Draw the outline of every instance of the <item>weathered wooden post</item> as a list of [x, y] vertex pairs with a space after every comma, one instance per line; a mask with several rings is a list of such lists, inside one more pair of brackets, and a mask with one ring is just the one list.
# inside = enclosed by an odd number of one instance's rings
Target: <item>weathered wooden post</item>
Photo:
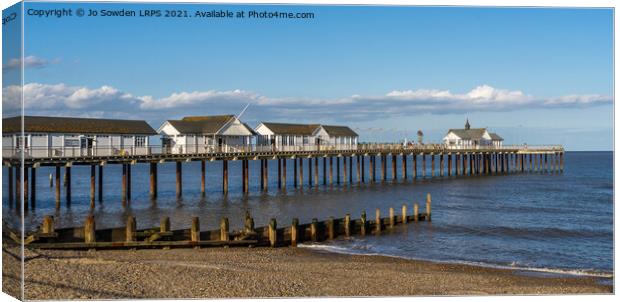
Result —
[[264, 159], [264, 164], [263, 162], [264, 168], [264, 174], [262, 174], [262, 176], [264, 180], [264, 184], [263, 188], [264, 192], [268, 192], [269, 174], [268, 164], [269, 160], [268, 159]]
[[249, 160], [245, 159], [247, 160], [244, 160], [245, 164], [245, 168], [244, 179], [243, 178], [244, 184], [244, 192], [246, 195], [249, 191]]
[[397, 180], [397, 156], [396, 154], [392, 154], [392, 180]]
[[130, 201], [131, 201], [131, 196], [132, 196], [131, 192], [132, 192], [131, 188], [132, 188], [131, 164], [127, 164], [127, 200]]
[[330, 216], [326, 222], [326, 226], [327, 236], [329, 240], [333, 240], [335, 237], [335, 231], [334, 218]]
[[319, 241], [318, 238], [318, 220], [315, 218], [313, 218], [311, 223], [310, 226], [310, 237], [311, 241], [315, 242]]
[[228, 192], [228, 162], [227, 160], [223, 160], [222, 162], [223, 172], [222, 182], [223, 194], [225, 194], [225, 196]]
[[136, 219], [134, 216], [130, 216], [127, 218], [126, 229], [126, 242], [135, 242], [136, 240]]
[[263, 190], [264, 190], [265, 183], [264, 174], [265, 173], [264, 168], [264, 159], [260, 159], [260, 189]]
[[340, 156], [336, 157], [336, 180], [337, 184], [340, 184]]
[[365, 172], [366, 174], [365, 165], [365, 156], [361, 156], [361, 182], [364, 183], [365, 183]]
[[71, 177], [71, 166], [66, 166], [65, 170], [66, 184], [66, 200], [67, 206], [70, 206], [71, 204], [71, 182], [72, 184]]
[[287, 176], [287, 162], [286, 158], [283, 158], [282, 161], [283, 166], [282, 167], [282, 189], [286, 190]]
[[424, 153], [422, 153], [422, 177], [426, 177], [426, 154]]
[[314, 184], [317, 188], [319, 185], [319, 159], [320, 158], [316, 157], [314, 159]]
[[150, 184], [149, 191], [149, 195], [151, 200], [155, 200], [157, 197], [157, 177], [156, 179], [157, 171], [157, 163], [153, 162], [150, 163], [149, 176]]
[[31, 208], [34, 209], [36, 205], [36, 167], [34, 166], [32, 166], [31, 171], [31, 179], [30, 183], [31, 187], [30, 189], [31, 191], [30, 196]]
[[561, 152], [560, 155], [560, 172], [563, 172], [564, 168], [564, 152]]
[[277, 243], [277, 223], [275, 218], [272, 218], [269, 223], [268, 229], [268, 233], [270, 245], [271, 247], [275, 247]]
[[177, 161], [176, 164], [176, 197], [179, 198], [182, 196], [182, 165], [181, 161]]
[[162, 217], [160, 220], [160, 232], [169, 232], [170, 230], [170, 221], [169, 217]]
[[349, 184], [351, 185], [353, 182], [353, 157], [350, 157], [349, 162]]
[[[201, 177], [201, 187], [200, 189], [201, 197], [204, 197], [205, 195], [206, 183], [206, 163], [204, 159], [200, 161]], [[153, 165], [153, 163], [150, 164]]]
[[95, 165], [91, 165], [90, 170], [90, 207], [93, 208], [94, 208], [95, 204], [95, 183], [96, 167]]
[[532, 153], [530, 153], [529, 156], [529, 168], [528, 172], [532, 172], [533, 168], [532, 159]]
[[403, 204], [401, 212], [401, 223], [405, 224], [408, 223], [407, 212], [407, 205], [405, 204]]
[[413, 156], [412, 161], [413, 159], [413, 165], [412, 176], [414, 180], [417, 178], [417, 156], [414, 152], [412, 155]]
[[419, 207], [418, 203], [414, 203], [413, 209], [414, 213], [413, 217], [415, 222], [419, 221]]
[[369, 158], [369, 174], [371, 183], [374, 183], [376, 179], [375, 176], [375, 165], [374, 163], [375, 157], [374, 155], [370, 155]]
[[292, 247], [296, 247], [299, 239], [298, 236], [299, 220], [298, 218], [294, 218], [292, 219], [291, 228], [291, 245]]
[[124, 162], [122, 165], [122, 174], [121, 193], [121, 200], [123, 205], [125, 205], [127, 201], [127, 166]]
[[467, 174], [467, 169], [468, 153], [464, 153], [462, 157], [462, 175], [466, 176]]
[[348, 177], [347, 170], [347, 156], [343, 156], [343, 183], [346, 184], [347, 184]]
[[330, 187], [333, 183], [333, 157], [330, 156], [329, 159], [329, 181]]
[[344, 233], [346, 238], [350, 237], [351, 233], [351, 219], [350, 214], [347, 213], [344, 218]]
[[41, 231], [42, 233], [47, 235], [49, 234], [53, 234], [55, 231], [54, 220], [54, 216], [49, 215], [45, 215], [43, 221]]
[[395, 220], [394, 209], [395, 208], [391, 207], [389, 209], [389, 224], [390, 228], [393, 228], [395, 225]]
[[426, 204], [426, 217], [428, 221], [431, 221], [431, 194], [429, 193], [427, 193]]
[[281, 189], [282, 187], [282, 161], [279, 157], [277, 160], [277, 165], [278, 185], [278, 189]]
[[381, 231], [381, 227], [382, 223], [380, 213], [380, 209], [378, 208], [376, 208], [375, 229], [376, 233], [380, 233]]
[[96, 242], [95, 229], [95, 219], [93, 215], [88, 215], [86, 218], [84, 228], [84, 237], [85, 243], [94, 243]]
[[14, 199], [14, 187], [13, 183], [14, 179], [14, 172], [13, 174], [14, 169], [12, 166], [8, 166], [8, 198], [9, 206], [12, 207], [13, 207]]
[[200, 226], [199, 217], [192, 217], [190, 232], [190, 241], [193, 242], [197, 242], [201, 240], [200, 235]]
[[244, 231], [247, 233], [253, 233], [254, 231], [254, 221], [249, 212], [246, 212], [245, 216], [244, 227]]
[[223, 241], [229, 241], [229, 221], [227, 217], [222, 217], [220, 223], [220, 240]]
[[364, 236], [365, 234], [366, 236], [366, 224], [367, 226], [366, 219], [366, 211], [362, 211], [360, 218], [360, 235]]
[[447, 154], [448, 159], [447, 164], [448, 162], [447, 173], [449, 177], [452, 175], [452, 154], [450, 153]]
[[440, 172], [440, 177], [443, 177], [444, 175], [444, 156], [443, 152], [442, 152], [439, 157], [440, 157], [440, 162], [439, 166]]
[[358, 154], [356, 157], [356, 171], [357, 181], [359, 185], [361, 182], [362, 175], [361, 174], [361, 168], [360, 157]]
[[313, 178], [312, 160], [312, 159], [310, 156], [307, 161], [308, 163], [308, 186], [311, 188], [313, 185], [312, 176]]
[[298, 181], [297, 178], [297, 158], [295, 157], [293, 161], [293, 174], [294, 188], [297, 188]]
[[506, 156], [506, 172], [509, 173], [510, 173], [510, 153], [507, 153]]
[[55, 166], [55, 185], [56, 183], [55, 191], [56, 209], [58, 209], [60, 208], [61, 190], [61, 175], [60, 177], [61, 171], [60, 166], [56, 165], [58, 166]]
[[327, 159], [328, 158], [324, 157], [322, 159], [323, 176], [322, 174], [323, 180], [323, 185], [326, 186], [327, 184], [327, 174], [326, 163]]
[[435, 175], [435, 157], [434, 153], [431, 153], [431, 177], [434, 177]]
[[103, 201], [103, 164], [100, 164], [98, 168], [98, 197], [99, 203], [102, 203]]

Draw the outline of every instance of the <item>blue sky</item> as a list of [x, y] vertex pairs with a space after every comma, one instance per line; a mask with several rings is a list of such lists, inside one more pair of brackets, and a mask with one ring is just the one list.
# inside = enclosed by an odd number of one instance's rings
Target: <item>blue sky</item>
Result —
[[[573, 150], [612, 150], [613, 104], [613, 11], [604, 9], [569, 9], [337, 6], [248, 6], [112, 4], [68, 4], [26, 3], [26, 9], [73, 8], [94, 9], [183, 9], [192, 15], [197, 10], [228, 9], [232, 11], [257, 11], [314, 12], [314, 19], [232, 19], [109, 17], [81, 17], [46, 18], [25, 16], [25, 52], [26, 114], [132, 118], [146, 119], [156, 128], [164, 120], [186, 115], [236, 113], [247, 103], [251, 104], [243, 119], [252, 125], [265, 121], [311, 122], [347, 124], [358, 130], [363, 140], [388, 141], [414, 137], [416, 130], [423, 129], [428, 140], [439, 141], [448, 128], [461, 127], [468, 116], [473, 127], [487, 127], [503, 136], [507, 143], [560, 143]], [[4, 116], [11, 115], [11, 99], [4, 101]], [[3, 67], [5, 77], [18, 71]], [[4, 66], [12, 59], [3, 51]]]

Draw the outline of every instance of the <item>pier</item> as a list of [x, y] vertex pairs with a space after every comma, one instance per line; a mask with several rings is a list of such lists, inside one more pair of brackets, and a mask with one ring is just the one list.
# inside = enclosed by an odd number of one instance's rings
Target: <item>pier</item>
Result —
[[[293, 188], [341, 185], [350, 185], [400, 180], [406, 181], [429, 176], [427, 169], [430, 165], [430, 178], [442, 178], [502, 175], [512, 173], [562, 173], [564, 168], [564, 148], [560, 146], [507, 146], [497, 147], [489, 146], [466, 149], [454, 149], [441, 144], [404, 146], [400, 144], [359, 144], [356, 149], [340, 150], [315, 148], [310, 150], [282, 151], [254, 148], [232, 152], [219, 152], [176, 154], [167, 153], [162, 150], [150, 150], [145, 154], [133, 154], [125, 151], [120, 155], [107, 155], [103, 156], [89, 155], [38, 157], [25, 157], [22, 166], [18, 155], [3, 157], [3, 164], [8, 170], [9, 206], [18, 208], [23, 196], [25, 210], [36, 207], [36, 172], [38, 167], [47, 166], [55, 168], [55, 175], [50, 178], [50, 184], [55, 184], [55, 206], [60, 209], [63, 190], [66, 205], [71, 206], [72, 183], [71, 168], [75, 166], [90, 166], [90, 206], [95, 207], [95, 200], [103, 203], [103, 167], [107, 165], [122, 165], [122, 174], [104, 177], [121, 177], [121, 204], [125, 207], [132, 199], [132, 165], [149, 165], [149, 175], [139, 176], [149, 178], [149, 197], [154, 200], [158, 197], [158, 164], [174, 161], [176, 168], [176, 196], [181, 199], [183, 192], [183, 164], [194, 161], [200, 161], [201, 177], [201, 195], [205, 194], [206, 162], [222, 161], [221, 194], [229, 193], [229, 177], [241, 177], [241, 192], [249, 194], [250, 182], [261, 182], [260, 190], [266, 192], [271, 189], [268, 185], [269, 175], [269, 161], [277, 165], [277, 190], [286, 190], [288, 186], [286, 172], [287, 163], [293, 165]], [[258, 180], [250, 179], [249, 161], [260, 161], [261, 172]], [[241, 171], [234, 173], [229, 170], [229, 161], [242, 161]], [[402, 161], [400, 175], [397, 167], [398, 158]], [[322, 182], [319, 181], [320, 171], [322, 171]], [[61, 170], [64, 180], [61, 186]], [[364, 166], [367, 158], [369, 166]], [[391, 162], [389, 171], [387, 161]], [[304, 178], [304, 169], [308, 174]]]

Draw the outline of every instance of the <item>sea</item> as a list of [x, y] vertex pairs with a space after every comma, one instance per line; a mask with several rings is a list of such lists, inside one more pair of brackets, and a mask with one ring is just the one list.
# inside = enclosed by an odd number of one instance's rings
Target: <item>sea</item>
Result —
[[[566, 152], [564, 173], [516, 173], [488, 176], [439, 176], [437, 159], [435, 177], [431, 179], [429, 170], [422, 178], [422, 164], [418, 156], [418, 179], [412, 179], [412, 161], [408, 158], [408, 179], [402, 178], [400, 157], [397, 162], [398, 179], [391, 179], [391, 161], [387, 163], [388, 181], [371, 183], [368, 171], [364, 183], [358, 183], [353, 165], [354, 184], [343, 183], [323, 186], [322, 161], [319, 166], [319, 185], [308, 186], [308, 162], [304, 160], [304, 187], [293, 188], [293, 160], [287, 162], [287, 190], [277, 190], [277, 160], [269, 160], [268, 192], [260, 191], [260, 161], [250, 161], [250, 194], [241, 193], [241, 161], [229, 162], [229, 194], [222, 195], [222, 162], [206, 162], [206, 197], [200, 195], [200, 162], [183, 163], [183, 196], [177, 200], [175, 190], [175, 164], [169, 163], [159, 164], [158, 199], [152, 202], [149, 197], [148, 164], [135, 164], [132, 169], [132, 200], [125, 208], [121, 202], [121, 165], [104, 166], [104, 200], [91, 210], [89, 204], [90, 167], [75, 165], [72, 169], [72, 202], [68, 207], [63, 194], [61, 209], [55, 209], [54, 189], [48, 181], [53, 168], [41, 167], [37, 169], [37, 191], [36, 208], [25, 213], [26, 230], [36, 229], [44, 215], [54, 215], [57, 228], [83, 225], [84, 218], [91, 213], [95, 215], [97, 228], [123, 227], [128, 215], [136, 216], [138, 228], [158, 226], [161, 216], [170, 216], [171, 228], [188, 228], [194, 215], [200, 217], [201, 229], [218, 229], [220, 217], [229, 217], [232, 229], [241, 228], [245, 211], [251, 212], [257, 226], [266, 225], [270, 218], [276, 218], [279, 226], [289, 225], [293, 218], [299, 218], [302, 223], [350, 214], [357, 219], [364, 210], [372, 220], [377, 207], [385, 214], [392, 206], [398, 214], [403, 204], [407, 205], [411, 214], [413, 204], [417, 202], [423, 212], [427, 192], [432, 196], [432, 222], [422, 222], [399, 225], [379, 236], [357, 237], [313, 244], [303, 244], [302, 248], [350, 254], [380, 255], [447, 263], [458, 263], [544, 273], [612, 277], [614, 256], [613, 152]], [[8, 171], [3, 169], [3, 222], [14, 227], [20, 225], [19, 212], [8, 204]], [[378, 157], [376, 179], [380, 177]], [[365, 166], [367, 171], [370, 164], [366, 158]], [[426, 169], [431, 169], [428, 156]]]

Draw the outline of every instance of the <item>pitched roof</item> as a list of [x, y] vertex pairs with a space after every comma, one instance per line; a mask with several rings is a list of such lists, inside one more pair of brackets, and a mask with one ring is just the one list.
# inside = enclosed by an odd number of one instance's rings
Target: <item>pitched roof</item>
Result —
[[[93, 118], [57, 117], [35, 116], [24, 116], [24, 132], [55, 133], [92, 134], [133, 134], [156, 135], [156, 132], [149, 124], [142, 120], [97, 119]], [[3, 119], [2, 129], [4, 133], [15, 133], [21, 131], [21, 118], [18, 116]]]
[[496, 140], [503, 141], [503, 138], [495, 133], [489, 133], [492, 139], [492, 140]]
[[219, 115], [215, 116], [191, 116], [185, 117], [180, 120], [168, 120], [167, 122], [169, 123], [181, 133], [208, 134], [214, 134], [228, 123], [232, 119], [234, 118], [234, 115]]
[[449, 129], [448, 133], [452, 132], [453, 133], [458, 136], [462, 139], [477, 140], [481, 139], [484, 134], [486, 130], [485, 128], [476, 128], [472, 129]]
[[342, 137], [340, 136], [350, 137], [354, 137], [358, 136], [358, 134], [350, 128], [347, 126], [324, 125], [323, 125], [322, 126], [324, 130], [331, 136], [335, 136]]
[[309, 136], [313, 135], [314, 131], [321, 125], [317, 124], [298, 124], [280, 123], [262, 122], [263, 125], [272, 131], [275, 135], [305, 135]]

